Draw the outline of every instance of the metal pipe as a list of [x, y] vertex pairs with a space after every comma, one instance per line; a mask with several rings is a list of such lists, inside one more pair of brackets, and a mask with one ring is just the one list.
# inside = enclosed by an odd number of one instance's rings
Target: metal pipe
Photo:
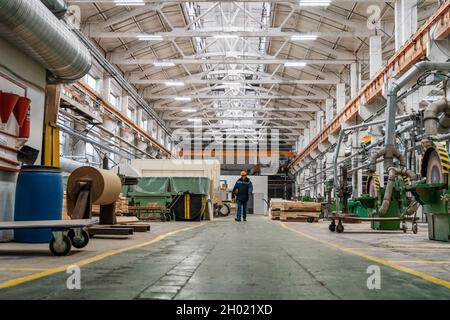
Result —
[[420, 74], [429, 71], [450, 71], [450, 62], [432, 62], [422, 61], [413, 66], [401, 77], [389, 85], [389, 89], [387, 95], [387, 108], [385, 142], [386, 151], [385, 160], [388, 168], [392, 167], [395, 138], [395, 116], [397, 104], [397, 96], [399, 91], [407, 84]]
[[74, 171], [80, 167], [88, 165], [85, 163], [83, 163], [73, 160], [62, 157], [60, 159], [60, 165], [61, 171], [65, 172], [70, 173]]
[[51, 72], [50, 81], [55, 82], [68, 82], [78, 80], [88, 73], [91, 67], [92, 61], [90, 53], [84, 45], [49, 11], [45, 5], [38, 0], [0, 0], [0, 36], [16, 46]]
[[[439, 115], [448, 109], [448, 103], [445, 98], [432, 103], [425, 109], [424, 114], [424, 123], [425, 135], [428, 136], [436, 135], [438, 132], [438, 127], [440, 124]], [[447, 128], [447, 132], [449, 127], [447, 121], [444, 120], [442, 126]], [[445, 117], [446, 120], [450, 119], [449, 117]]]

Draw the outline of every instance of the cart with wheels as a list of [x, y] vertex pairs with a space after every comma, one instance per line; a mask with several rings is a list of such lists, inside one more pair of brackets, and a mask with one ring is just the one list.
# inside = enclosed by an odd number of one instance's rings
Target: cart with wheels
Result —
[[56, 256], [66, 256], [70, 251], [72, 246], [79, 249], [84, 248], [89, 242], [89, 235], [85, 229], [85, 228], [98, 222], [97, 219], [82, 219], [80, 220], [54, 220], [32, 221], [22, 221], [0, 222], [0, 230], [36, 229], [51, 229], [53, 236], [49, 244], [50, 251]]
[[420, 219], [415, 216], [395, 217], [389, 217], [385, 218], [379, 217], [370, 217], [366, 218], [362, 217], [357, 217], [345, 215], [336, 215], [330, 218], [331, 222], [328, 229], [332, 232], [343, 233], [345, 229], [343, 223], [348, 222], [372, 222], [376, 221], [381, 222], [381, 221], [388, 222], [393, 222], [398, 221], [402, 223], [402, 229], [405, 234], [407, 231], [407, 222], [411, 222], [412, 226], [411, 230], [416, 235], [418, 231], [418, 227], [417, 222]]

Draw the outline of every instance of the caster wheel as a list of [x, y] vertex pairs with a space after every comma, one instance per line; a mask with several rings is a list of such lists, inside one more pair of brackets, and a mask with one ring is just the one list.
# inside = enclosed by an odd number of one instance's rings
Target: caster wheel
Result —
[[160, 215], [160, 219], [162, 222], [166, 222], [167, 219], [166, 214], [162, 214]]
[[417, 223], [414, 223], [412, 226], [412, 232], [415, 234], [419, 233], [418, 232], [418, 227]]
[[335, 232], [336, 230], [336, 225], [335, 224], [331, 224], [329, 225], [329, 229], [331, 232]]
[[70, 238], [72, 246], [78, 249], [84, 248], [89, 242], [89, 235], [87, 231], [83, 230], [82, 229], [81, 236], [76, 238], [75, 233], [73, 230], [70, 230], [68, 234], [69, 239]]
[[308, 223], [313, 223], [314, 222], [314, 218], [312, 217], [308, 217], [307, 220]]
[[165, 221], [170, 222], [172, 218], [170, 214], [165, 214]]
[[62, 242], [60, 243], [57, 242], [54, 237], [52, 239], [49, 245], [50, 251], [56, 256], [65, 256], [70, 252], [71, 248], [71, 241], [69, 237], [65, 235], [64, 235], [62, 239]]
[[405, 224], [403, 224], [402, 227], [403, 232], [406, 233], [407, 233], [407, 225]]
[[339, 233], [343, 233], [344, 231], [344, 227], [340, 222], [336, 227], [336, 232]]

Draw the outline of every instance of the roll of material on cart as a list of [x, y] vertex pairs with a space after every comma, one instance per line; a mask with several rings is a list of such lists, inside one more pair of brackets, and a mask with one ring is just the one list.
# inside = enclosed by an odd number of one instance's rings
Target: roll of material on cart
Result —
[[72, 194], [76, 188], [77, 181], [89, 181], [92, 185], [92, 203], [98, 205], [104, 205], [114, 203], [118, 198], [121, 192], [121, 180], [115, 173], [102, 169], [86, 166], [76, 169], [70, 176], [67, 183], [67, 191], [68, 195]]

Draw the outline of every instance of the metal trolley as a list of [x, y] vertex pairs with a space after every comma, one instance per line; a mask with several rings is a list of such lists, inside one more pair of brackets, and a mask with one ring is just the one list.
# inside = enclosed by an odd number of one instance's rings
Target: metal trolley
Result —
[[89, 235], [85, 228], [98, 222], [98, 219], [84, 219], [80, 220], [54, 220], [32, 221], [24, 221], [0, 222], [0, 230], [34, 229], [51, 229], [53, 236], [49, 244], [50, 251], [56, 256], [66, 256], [71, 250], [72, 246], [79, 249], [84, 248], [89, 242]]

